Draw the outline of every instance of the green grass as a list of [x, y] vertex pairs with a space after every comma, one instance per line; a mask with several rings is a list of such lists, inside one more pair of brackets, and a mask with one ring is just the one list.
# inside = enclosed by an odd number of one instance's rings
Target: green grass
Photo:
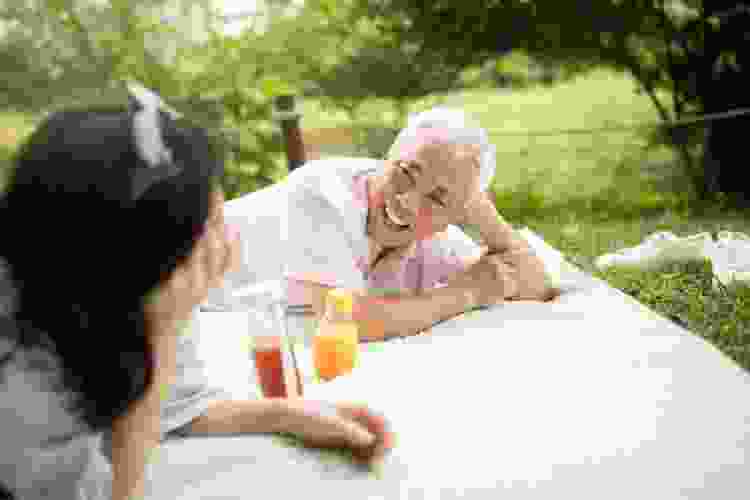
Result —
[[[539, 186], [546, 199], [565, 199], [574, 194], [585, 196], [592, 195], [610, 186], [619, 166], [635, 163], [663, 164], [672, 161], [672, 152], [665, 150], [656, 150], [647, 154], [643, 153], [644, 139], [630, 132], [589, 135], [569, 135], [546, 137], [503, 136], [502, 134], [551, 129], [595, 128], [624, 123], [657, 122], [658, 117], [649, 99], [633, 92], [634, 84], [625, 77], [605, 71], [597, 71], [553, 88], [537, 87], [512, 93], [496, 90], [478, 90], [425, 98], [410, 107], [410, 111], [420, 111], [438, 103], [459, 106], [477, 118], [488, 131], [498, 150], [496, 184], [499, 189], [516, 189], [527, 181], [542, 178], [547, 180]], [[324, 110], [315, 99], [303, 102], [303, 126], [310, 129], [352, 126], [345, 114]], [[385, 102], [374, 100], [362, 105], [362, 122], [388, 125], [394, 118], [391, 107]], [[630, 179], [633, 188], [639, 187], [639, 179]]]

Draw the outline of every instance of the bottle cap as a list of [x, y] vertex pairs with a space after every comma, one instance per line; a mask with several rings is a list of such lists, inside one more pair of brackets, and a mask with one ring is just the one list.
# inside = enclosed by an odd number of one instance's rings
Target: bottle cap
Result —
[[327, 304], [337, 313], [351, 314], [353, 310], [353, 295], [349, 292], [343, 289], [332, 289], [327, 296]]

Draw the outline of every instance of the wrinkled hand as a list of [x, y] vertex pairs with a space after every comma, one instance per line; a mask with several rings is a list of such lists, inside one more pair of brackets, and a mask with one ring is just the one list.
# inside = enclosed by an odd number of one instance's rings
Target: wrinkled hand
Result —
[[514, 297], [518, 291], [519, 284], [516, 270], [505, 262], [502, 256], [496, 253], [489, 253], [487, 247], [482, 247], [482, 256], [479, 260], [457, 275], [449, 282], [450, 286], [467, 289], [474, 294], [478, 306], [485, 306], [501, 304], [508, 298]]
[[373, 254], [377, 254], [379, 259], [373, 268], [373, 272], [388, 274], [397, 274], [404, 264], [404, 259], [414, 255], [416, 248], [416, 242], [412, 242], [407, 245], [395, 248], [390, 248], [386, 249], [380, 248], [377, 244], [372, 243], [374, 250]]
[[285, 400], [286, 408], [286, 416], [282, 418], [281, 430], [297, 437], [309, 446], [323, 448], [345, 448], [351, 450], [356, 460], [362, 464], [378, 464], [394, 445], [394, 435], [386, 418], [366, 406], [352, 403], [336, 403], [299, 399]]
[[147, 318], [154, 324], [157, 335], [162, 330], [174, 330], [176, 325], [189, 319], [194, 309], [205, 300], [210, 290], [220, 285], [224, 274], [238, 264], [240, 256], [239, 232], [224, 223], [223, 216], [208, 221], [203, 235], [196, 244], [190, 256], [174, 270], [169, 279], [159, 285], [155, 291], [146, 298], [144, 308]]
[[483, 215], [489, 212], [493, 214], [497, 213], [495, 206], [490, 196], [485, 191], [476, 191], [467, 202], [459, 216], [457, 224], [472, 225], [477, 224], [477, 221], [481, 221]]

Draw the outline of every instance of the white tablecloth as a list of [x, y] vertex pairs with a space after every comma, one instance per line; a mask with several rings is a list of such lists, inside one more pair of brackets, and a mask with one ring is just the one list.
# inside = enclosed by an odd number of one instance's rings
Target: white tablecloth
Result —
[[473, 313], [435, 326], [430, 334], [397, 342], [363, 345], [360, 366], [350, 376], [306, 389], [308, 397], [365, 401], [389, 415], [398, 434], [396, 451], [385, 461], [382, 479], [376, 479], [348, 465], [323, 462], [315, 451], [286, 448], [270, 437], [195, 438], [165, 443], [152, 468], [149, 499], [277, 498], [404, 499], [551, 499], [745, 499], [750, 485], [750, 375], [703, 340], [655, 314], [602, 282], [585, 278], [580, 289], [551, 304], [517, 303]]

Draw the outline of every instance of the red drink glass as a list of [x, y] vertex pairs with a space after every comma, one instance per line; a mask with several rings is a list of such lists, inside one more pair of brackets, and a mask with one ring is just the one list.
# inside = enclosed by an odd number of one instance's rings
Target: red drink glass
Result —
[[[280, 336], [272, 335], [266, 336], [256, 336], [254, 339], [253, 354], [259, 383], [264, 397], [269, 398], [284, 398], [288, 397], [287, 382], [284, 371], [284, 354]], [[302, 396], [302, 381], [298, 368], [296, 374], [297, 395]]]

